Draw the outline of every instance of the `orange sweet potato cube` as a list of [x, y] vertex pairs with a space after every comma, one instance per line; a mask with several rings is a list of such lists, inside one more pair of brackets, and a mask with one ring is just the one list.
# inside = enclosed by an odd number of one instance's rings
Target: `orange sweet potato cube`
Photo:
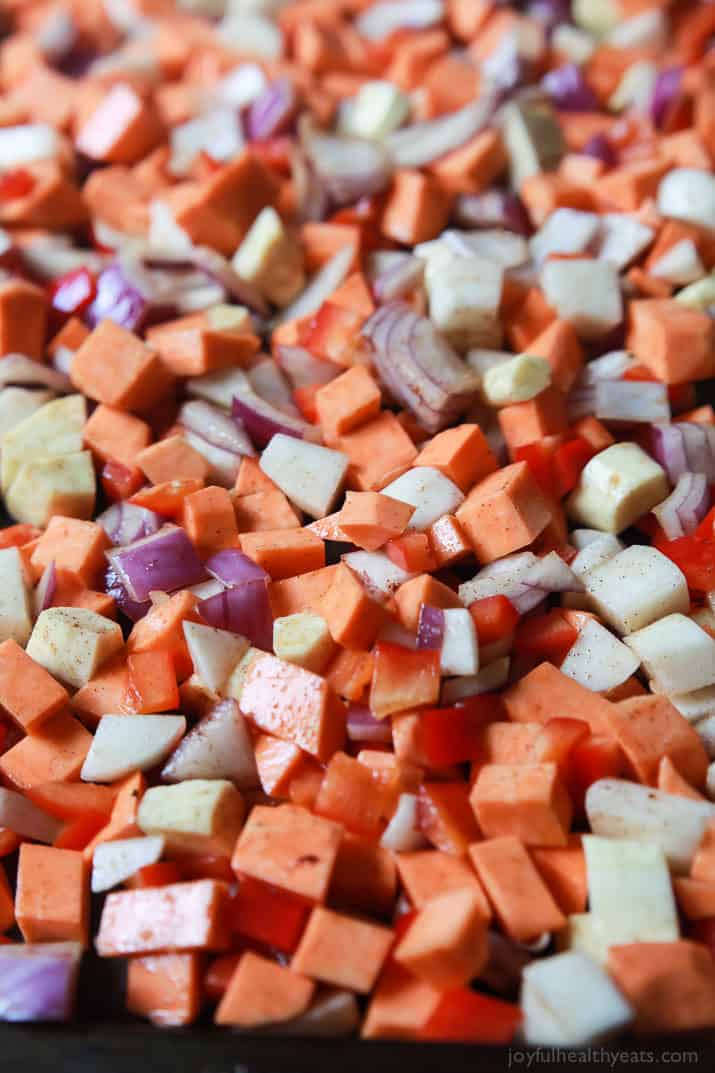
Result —
[[648, 785], [656, 785], [660, 760], [665, 755], [669, 757], [682, 776], [696, 787], [703, 788], [709, 760], [701, 739], [696, 730], [665, 696], [647, 694], [623, 700], [611, 706], [608, 724], [637, 779]]
[[488, 839], [512, 834], [528, 845], [560, 846], [567, 843], [572, 811], [570, 796], [559, 776], [556, 763], [539, 764], [486, 764], [481, 768], [470, 794], [470, 800], [482, 832]]
[[242, 955], [215, 1014], [215, 1023], [222, 1025], [230, 1025], [246, 1029], [255, 1029], [293, 1020], [306, 1012], [314, 993], [315, 983], [297, 973], [251, 951]]
[[629, 303], [628, 350], [652, 371], [659, 380], [667, 384], [677, 384], [712, 378], [715, 374], [715, 324], [706, 312], [690, 309], [671, 299], [647, 299]]
[[345, 563], [340, 563], [332, 579], [331, 584], [320, 603], [320, 612], [328, 625], [331, 635], [337, 643], [347, 648], [363, 650], [371, 647], [385, 618], [385, 609], [368, 594], [361, 582], [352, 570]]
[[91, 333], [74, 354], [70, 369], [70, 376], [75, 387], [96, 401], [127, 410], [145, 412], [161, 399], [169, 387], [171, 380], [159, 357], [136, 336], [110, 320], [103, 320]]
[[373, 377], [364, 366], [355, 365], [328, 383], [319, 388], [314, 397], [319, 421], [327, 442], [334, 441], [337, 437], [349, 432], [380, 414], [381, 392]]
[[384, 545], [388, 540], [398, 536], [404, 532], [414, 511], [414, 507], [401, 501], [377, 492], [347, 492], [345, 503], [339, 514], [339, 526], [348, 539], [357, 546], [369, 551], [375, 551]]
[[418, 452], [413, 442], [394, 414], [389, 411], [383, 411], [376, 417], [350, 432], [340, 436], [334, 447], [346, 454], [350, 460], [347, 481], [349, 487], [358, 490], [380, 490], [403, 473], [413, 464]]
[[371, 922], [359, 920], [318, 906], [312, 912], [298, 947], [291, 961], [291, 970], [326, 984], [363, 994], [369, 993], [376, 981], [392, 945], [394, 934], [391, 929]]
[[566, 920], [536, 868], [521, 840], [513, 836], [503, 836], [472, 844], [469, 851], [470, 858], [486, 890], [502, 928], [509, 937], [518, 942], [529, 942], [547, 931], [557, 931], [565, 926]]
[[715, 964], [707, 947], [699, 943], [686, 940], [658, 943], [645, 942], [609, 947], [607, 968], [614, 981], [636, 1011], [635, 1030], [638, 1034], [647, 1034], [705, 1029], [715, 1027]]
[[549, 387], [534, 399], [502, 407], [498, 416], [500, 427], [512, 456], [519, 446], [540, 440], [547, 436], [557, 435], [566, 431], [567, 423], [565, 396], [553, 387]]
[[246, 674], [241, 696], [241, 709], [260, 729], [297, 745], [302, 749], [321, 760], [326, 761], [343, 745], [345, 738], [346, 715], [343, 705], [322, 676], [268, 654], [253, 660]]
[[130, 468], [135, 466], [137, 454], [151, 443], [151, 430], [148, 424], [140, 418], [110, 406], [99, 405], [91, 415], [85, 425], [83, 431], [84, 445], [90, 450], [99, 462], [105, 463], [111, 459], [118, 461]]
[[137, 466], [141, 469], [152, 484], [159, 484], [166, 481], [192, 479], [206, 480], [210, 471], [210, 465], [204, 456], [188, 443], [182, 435], [171, 435], [138, 452], [135, 461]]
[[17, 921], [26, 942], [75, 941], [86, 946], [88, 939], [89, 911], [89, 883], [85, 863], [80, 852], [24, 842], [20, 848], [15, 908]]
[[183, 525], [202, 558], [207, 558], [216, 551], [237, 546], [237, 528], [233, 503], [228, 491], [223, 487], [209, 486], [186, 497], [183, 506]]
[[443, 188], [435, 177], [415, 170], [400, 170], [396, 174], [384, 208], [381, 225], [383, 235], [404, 244], [413, 245], [436, 238], [447, 225], [453, 197]]
[[525, 461], [508, 466], [492, 474], [476, 485], [455, 514], [480, 561], [486, 564], [530, 545], [546, 527], [551, 519], [552, 512], [545, 497]]
[[475, 424], [463, 424], [456, 428], [444, 430], [423, 445], [415, 462], [415, 466], [428, 466], [436, 468], [460, 487], [463, 492], [468, 492], [473, 485], [493, 472], [498, 468], [496, 460], [479, 426]]
[[325, 546], [322, 540], [307, 528], [296, 528], [242, 533], [239, 539], [241, 550], [268, 573], [274, 581], [314, 571], [325, 566]]
[[45, 341], [45, 328], [47, 316], [47, 301], [42, 290], [33, 284], [20, 279], [11, 279], [0, 283], [0, 354], [21, 353], [37, 360], [42, 360]]
[[528, 344], [528, 353], [545, 358], [552, 367], [552, 381], [558, 391], [566, 393], [570, 390], [578, 377], [584, 364], [584, 353], [576, 332], [568, 321], [556, 320]]
[[610, 734], [609, 723], [612, 706], [607, 700], [571, 679], [550, 663], [545, 662], [511, 685], [502, 696], [510, 720], [520, 723], [545, 723], [556, 717], [586, 721], [594, 734]]
[[302, 521], [285, 495], [277, 487], [238, 496], [234, 501], [234, 507], [238, 532], [242, 534], [246, 533], [299, 528]]
[[437, 178], [444, 189], [452, 194], [467, 193], [481, 193], [505, 169], [508, 159], [501, 132], [491, 129], [478, 133], [464, 145], [446, 154], [428, 166], [431, 173]]
[[129, 1012], [149, 1019], [153, 1024], [171, 1027], [187, 1025], [195, 1021], [201, 1009], [202, 971], [200, 956], [195, 953], [168, 953], [128, 959], [126, 990], [126, 1006]]
[[465, 858], [435, 850], [420, 850], [397, 854], [397, 867], [401, 883], [413, 907], [419, 909], [441, 895], [466, 888], [479, 896], [481, 903], [481, 915], [488, 920], [491, 916], [491, 909], [479, 879]]
[[175, 950], [221, 950], [227, 948], [229, 936], [226, 923], [228, 886], [219, 880], [205, 879], [150, 888], [113, 892], [106, 897], [95, 943], [97, 953], [102, 957], [157, 953]]
[[444, 609], [464, 607], [456, 593], [446, 585], [429, 574], [422, 574], [402, 584], [395, 593], [394, 597], [400, 621], [405, 628], [412, 632], [416, 632], [418, 627], [420, 611], [423, 604]]
[[56, 714], [68, 703], [69, 698], [67, 692], [44, 668], [31, 659], [11, 637], [0, 644], [0, 710], [25, 731], [34, 730], [44, 721]]
[[439, 895], [421, 908], [394, 952], [394, 959], [420, 978], [437, 987], [445, 988], [464, 986], [481, 971], [488, 959], [487, 918], [482, 914], [480, 897], [468, 888]]
[[87, 586], [96, 583], [105, 566], [104, 551], [110, 547], [111, 543], [102, 526], [93, 522], [55, 515], [38, 541], [31, 556], [31, 563], [38, 572], [42, 571], [54, 561], [56, 568], [73, 572]]
[[66, 711], [61, 711], [45, 720], [29, 735], [23, 738], [0, 756], [0, 774], [19, 790], [47, 782], [63, 782], [77, 779], [92, 742], [92, 736], [81, 723]]
[[305, 808], [290, 804], [284, 804], [277, 807], [254, 806], [239, 836], [231, 861], [232, 868], [239, 875], [247, 875], [293, 893], [311, 902], [319, 903], [325, 901], [343, 834], [341, 825], [313, 815]]
[[428, 982], [419, 979], [396, 962], [390, 961], [382, 975], [368, 1007], [361, 1034], [364, 1039], [398, 1039], [415, 1040], [441, 1002], [444, 992]]

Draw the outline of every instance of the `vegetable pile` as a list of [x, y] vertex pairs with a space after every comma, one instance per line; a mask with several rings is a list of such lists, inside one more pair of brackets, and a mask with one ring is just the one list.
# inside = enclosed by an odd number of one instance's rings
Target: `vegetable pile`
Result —
[[715, 1027], [715, 413], [709, 402], [715, 371], [715, 5], [648, 0], [177, 0], [7, 0], [0, 54], [0, 489], [10, 523], [0, 534], [0, 913], [0, 1020], [70, 1020], [82, 956], [127, 960], [126, 1010], [160, 1025], [187, 1025], [202, 1017], [236, 1029], [310, 1035], [580, 1046], [627, 1031], [645, 1034]]

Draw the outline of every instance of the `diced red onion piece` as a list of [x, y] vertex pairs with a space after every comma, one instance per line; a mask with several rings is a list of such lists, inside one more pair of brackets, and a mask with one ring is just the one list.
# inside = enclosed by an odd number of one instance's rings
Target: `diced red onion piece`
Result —
[[70, 1020], [74, 1009], [79, 966], [82, 954], [82, 944], [72, 942], [9, 944], [0, 946], [0, 1022], [65, 1022]]
[[657, 76], [651, 100], [650, 109], [651, 117], [656, 128], [661, 129], [681, 90], [683, 74], [683, 67], [675, 66], [660, 71]]
[[159, 515], [141, 506], [124, 501], [121, 501], [112, 505], [97, 518], [97, 522], [102, 526], [114, 546], [126, 546], [158, 532], [163, 523]]
[[353, 705], [348, 709], [347, 718], [347, 735], [350, 741], [361, 742], [382, 743], [389, 744], [392, 740], [392, 733], [390, 720], [376, 720], [369, 708], [364, 706]]
[[304, 438], [305, 432], [300, 423], [250, 391], [244, 391], [241, 397], [234, 395], [232, 405], [232, 417], [239, 421], [257, 447], [264, 448], [276, 433], [282, 433], [300, 439]]
[[247, 132], [250, 140], [264, 141], [286, 132], [290, 127], [296, 115], [298, 102], [293, 83], [287, 78], [282, 78], [271, 83], [249, 106], [246, 121]]
[[329, 383], [341, 373], [341, 368], [331, 362], [317, 358], [305, 348], [296, 346], [283, 346], [279, 345], [276, 349], [277, 361], [293, 384], [294, 388], [298, 388]]
[[425, 267], [425, 260], [407, 254], [399, 255], [395, 262], [377, 276], [372, 285], [373, 294], [378, 302], [384, 303], [408, 296], [420, 285], [424, 277]]
[[206, 561], [205, 567], [207, 572], [227, 587], [232, 587], [255, 581], [263, 581], [267, 583], [270, 579], [268, 574], [248, 556], [237, 549], [230, 548], [218, 552]]
[[494, 110], [494, 98], [485, 97], [472, 102], [456, 112], [439, 118], [409, 126], [394, 132], [386, 139], [386, 146], [396, 165], [400, 167], [419, 168], [436, 160], [463, 145], [486, 126]]
[[508, 191], [498, 190], [491, 190], [480, 194], [462, 194], [457, 199], [454, 211], [455, 222], [462, 227], [474, 229], [485, 229], [497, 227], [525, 236], [532, 233], [528, 215], [518, 195]]
[[527, 8], [528, 17], [540, 22], [550, 31], [560, 25], [570, 22], [571, 6], [570, 0], [531, 0]]
[[478, 378], [437, 332], [429, 319], [418, 315], [403, 303], [392, 303], [380, 308], [363, 326], [363, 334], [371, 341], [374, 351], [374, 364], [385, 385], [398, 402], [411, 410], [428, 431], [435, 433], [454, 421], [475, 402], [478, 391]]
[[107, 557], [124, 585], [131, 599], [140, 603], [148, 599], [153, 589], [170, 593], [197, 583], [205, 579], [206, 573], [194, 547], [183, 528], [167, 525], [156, 533], [116, 551], [107, 552]]
[[266, 580], [250, 580], [201, 601], [197, 606], [197, 611], [208, 625], [246, 636], [253, 645], [266, 651], [272, 651], [273, 622]]
[[146, 321], [152, 302], [152, 296], [145, 279], [139, 278], [138, 274], [129, 270], [126, 262], [115, 261], [102, 270], [97, 279], [97, 295], [86, 313], [88, 325], [94, 329], [103, 319], [110, 319], [131, 332], [138, 332]]
[[566, 111], [585, 112], [597, 111], [599, 107], [598, 100], [586, 81], [580, 68], [575, 64], [569, 63], [548, 72], [542, 80], [542, 85], [558, 110]]
[[255, 451], [247, 434], [225, 411], [203, 400], [192, 400], [183, 404], [178, 415], [179, 423], [208, 443], [239, 457], [246, 455], [253, 456]]
[[652, 510], [668, 540], [674, 540], [692, 534], [705, 516], [710, 506], [710, 492], [707, 479], [704, 474], [687, 472], [679, 477], [675, 488], [668, 498]]
[[323, 185], [334, 205], [340, 206], [352, 204], [361, 198], [382, 192], [389, 184], [392, 173], [392, 165], [388, 155], [381, 143], [364, 139], [333, 136], [311, 131], [306, 135], [304, 143], [307, 155], [319, 180]]
[[417, 649], [441, 650], [444, 638], [445, 622], [443, 609], [424, 604], [420, 608], [418, 624], [417, 641]]
[[69, 377], [47, 365], [21, 354], [12, 353], [4, 356], [0, 362], [0, 389], [8, 386], [45, 387], [59, 393], [66, 393], [73, 390]]
[[296, 203], [296, 218], [300, 223], [318, 221], [322, 220], [328, 215], [330, 207], [328, 194], [301, 146], [296, 143], [291, 156], [291, 171]]
[[248, 371], [247, 375], [252, 388], [258, 396], [278, 410], [295, 418], [299, 419], [299, 413], [293, 401], [293, 397], [291, 388], [281, 369], [271, 357], [266, 357], [255, 362]]
[[123, 579], [115, 568], [110, 564], [105, 571], [104, 580], [104, 591], [114, 599], [120, 611], [133, 622], [137, 622], [147, 614], [152, 605], [150, 600], [136, 601], [130, 597]]
[[52, 606], [56, 591], [57, 585], [57, 575], [55, 563], [53, 559], [44, 570], [35, 590], [34, 597], [34, 605], [35, 613], [39, 615], [42, 611], [46, 610]]
[[208, 277], [221, 285], [233, 301], [245, 306], [264, 317], [268, 314], [268, 305], [258, 289], [238, 275], [228, 260], [215, 250], [209, 247], [199, 246], [192, 250], [191, 256], [194, 266]]
[[692, 422], [681, 422], [670, 425], [654, 425], [651, 431], [651, 454], [665, 469], [672, 484], [676, 482], [681, 476], [688, 472], [704, 474], [709, 482], [715, 482], [715, 429]]

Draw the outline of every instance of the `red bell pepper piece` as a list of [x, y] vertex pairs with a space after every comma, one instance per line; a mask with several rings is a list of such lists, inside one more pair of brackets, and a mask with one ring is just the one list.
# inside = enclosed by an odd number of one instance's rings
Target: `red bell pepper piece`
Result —
[[422, 749], [431, 767], [438, 768], [471, 761], [477, 759], [481, 740], [481, 732], [487, 724], [501, 718], [502, 706], [500, 698], [489, 694], [467, 698], [458, 706], [445, 709], [433, 709], [423, 712], [420, 718], [420, 739]]
[[715, 588], [715, 539], [704, 539], [695, 534], [670, 541], [656, 541], [656, 547], [679, 567], [685, 576], [689, 589], [695, 594], [705, 594]]
[[27, 169], [21, 168], [17, 168], [0, 176], [0, 200], [7, 201], [24, 197], [31, 193], [35, 185], [35, 177]]
[[0, 548], [19, 547], [32, 541], [41, 535], [42, 531], [27, 523], [19, 523], [0, 530]]
[[100, 813], [90, 812], [71, 821], [64, 825], [53, 844], [55, 848], [74, 850], [83, 850], [107, 823], [107, 816]]
[[292, 953], [297, 948], [311, 908], [295, 896], [256, 879], [245, 877], [241, 881], [237, 892], [231, 900], [229, 911], [229, 921], [233, 930], [239, 934], [273, 947], [285, 953]]
[[590, 785], [602, 778], [618, 777], [624, 772], [624, 757], [618, 744], [610, 738], [593, 736], [576, 743], [571, 750], [568, 759], [568, 767], [566, 781], [576, 812], [583, 813], [585, 795]]
[[80, 316], [92, 303], [96, 296], [96, 278], [85, 268], [78, 268], [56, 279], [49, 288], [49, 295], [53, 311], [65, 317]]
[[439, 1003], [420, 1033], [420, 1038], [435, 1041], [454, 1041], [489, 1044], [508, 1044], [512, 1039], [522, 1019], [522, 1013], [518, 1006], [465, 988], [444, 991]]
[[357, 338], [364, 319], [362, 315], [327, 301], [321, 306], [316, 315], [302, 334], [301, 342], [315, 357], [338, 362], [343, 354], [351, 349]]
[[516, 631], [514, 646], [518, 654], [539, 662], [547, 661], [559, 666], [578, 637], [578, 630], [566, 620], [561, 610], [557, 608], [536, 616], [524, 619], [519, 625]]
[[554, 471], [553, 467], [554, 453], [553, 448], [540, 442], [536, 442], [519, 446], [514, 453], [514, 462], [525, 461], [542, 490], [551, 495], [554, 488]]
[[107, 498], [112, 501], [122, 500], [128, 498], [140, 489], [144, 481], [144, 474], [136, 467], [128, 467], [115, 459], [109, 459], [102, 468], [100, 478], [103, 490]]
[[552, 466], [553, 474], [560, 498], [574, 489], [579, 480], [582, 471], [588, 461], [593, 457], [596, 452], [590, 443], [581, 437], [577, 437], [561, 445], [554, 451]]
[[498, 642], [513, 633], [520, 618], [519, 613], [509, 599], [503, 595], [496, 595], [474, 601], [468, 608], [474, 622], [480, 646], [485, 647]]
[[129, 887], [141, 889], [149, 887], [158, 887], [181, 881], [183, 877], [181, 871], [175, 862], [167, 861], [162, 861], [144, 867], [138, 870], [128, 883]]
[[439, 697], [440, 675], [440, 652], [431, 650], [414, 651], [401, 645], [380, 641], [374, 648], [374, 662], [370, 696], [370, 708], [379, 719], [397, 712], [433, 706]]

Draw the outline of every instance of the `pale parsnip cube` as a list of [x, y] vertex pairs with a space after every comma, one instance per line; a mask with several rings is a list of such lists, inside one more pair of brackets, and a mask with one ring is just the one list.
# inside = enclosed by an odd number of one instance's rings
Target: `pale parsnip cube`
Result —
[[698, 310], [705, 310], [710, 306], [715, 304], [715, 273], [710, 275], [691, 284], [680, 291], [675, 296], [675, 301], [688, 308]]
[[32, 633], [32, 622], [29, 593], [25, 578], [22, 557], [18, 548], [11, 547], [0, 550], [0, 642], [11, 638], [24, 647]]
[[541, 228], [530, 240], [529, 245], [533, 260], [541, 265], [551, 253], [566, 253], [573, 254], [585, 252], [599, 233], [600, 221], [598, 214], [567, 208], [557, 208], [548, 218]]
[[57, 678], [79, 689], [91, 679], [103, 663], [122, 648], [124, 644], [120, 625], [86, 608], [54, 607], [43, 611], [35, 623], [27, 648], [27, 654]]
[[699, 280], [706, 275], [706, 270], [701, 260], [695, 243], [690, 239], [683, 239], [672, 246], [653, 264], [649, 266], [649, 271], [652, 276], [662, 279], [676, 286], [680, 286], [692, 283]]
[[600, 218], [600, 238], [598, 250], [598, 259], [612, 263], [619, 271], [625, 268], [648, 247], [655, 237], [655, 231], [644, 224], [634, 216], [626, 213], [605, 213]]
[[294, 237], [287, 232], [280, 217], [274, 208], [267, 206], [257, 216], [233, 258], [232, 265], [239, 276], [256, 286], [268, 300], [281, 307], [287, 306], [304, 287], [306, 282], [302, 250]]
[[547, 301], [557, 312], [559, 318], [570, 322], [579, 334], [586, 339], [597, 338], [617, 326], [622, 321], [623, 307], [618, 272], [612, 264], [606, 261], [590, 259], [568, 259], [548, 261], [541, 272], [541, 284]]
[[577, 914], [571, 914], [568, 918], [567, 928], [557, 938], [557, 948], [576, 950], [588, 955], [599, 964], [605, 965], [608, 954], [608, 942], [602, 922], [593, 913], [586, 912]]
[[210, 329], [214, 331], [230, 331], [238, 333], [252, 332], [253, 328], [251, 317], [249, 311], [246, 307], [227, 303], [220, 303], [206, 310], [206, 316]]
[[694, 725], [707, 754], [711, 761], [715, 759], [715, 716], [709, 716], [700, 720]]
[[498, 348], [502, 341], [502, 331], [499, 313], [504, 274], [501, 266], [483, 258], [450, 256], [442, 262], [432, 262], [439, 268], [427, 272], [426, 282], [429, 299], [430, 318], [443, 336], [461, 353], [475, 347]]
[[619, 23], [608, 35], [607, 43], [618, 48], [646, 48], [650, 47], [661, 48], [665, 45], [668, 31], [668, 23], [662, 10], [645, 10]]
[[715, 686], [709, 686], [690, 693], [674, 694], [669, 697], [670, 702], [689, 723], [696, 723], [703, 718], [715, 715]]
[[604, 925], [610, 946], [635, 942], [665, 942], [678, 940], [680, 933], [677, 910], [665, 854], [660, 846], [650, 842], [585, 835], [582, 841], [586, 862], [590, 912]]
[[669, 495], [668, 479], [664, 469], [636, 444], [624, 442], [612, 445], [592, 458], [583, 469], [577, 486], [567, 501], [567, 510], [572, 519], [589, 527], [609, 533], [619, 534]]
[[594, 692], [600, 692], [615, 688], [637, 671], [640, 659], [628, 647], [594, 619], [586, 622], [561, 665], [561, 672]]
[[581, 578], [595, 610], [604, 620], [622, 634], [629, 634], [647, 626], [666, 615], [687, 612], [690, 602], [687, 582], [681, 570], [656, 548], [634, 545], [610, 558], [603, 564], [591, 570]]
[[281, 28], [276, 22], [259, 12], [245, 11], [238, 16], [228, 15], [219, 23], [216, 31], [217, 35], [226, 46], [253, 56], [268, 60], [277, 60], [283, 55], [285, 41]]
[[275, 619], [273, 626], [273, 644], [275, 655], [287, 661], [319, 674], [323, 671], [336, 649], [326, 622], [320, 615], [310, 611], [304, 611]]
[[81, 452], [83, 448], [82, 430], [86, 421], [86, 401], [82, 395], [71, 395], [63, 398], [52, 400], [21, 421], [3, 435], [1, 477], [2, 488], [5, 493], [17, 475], [21, 466], [35, 459], [59, 456]]
[[663, 216], [681, 220], [710, 229], [715, 229], [715, 176], [706, 171], [692, 168], [677, 168], [672, 170], [663, 178], [658, 189], [657, 204], [658, 210]]
[[567, 23], [561, 23], [555, 27], [552, 37], [552, 46], [559, 53], [565, 56], [572, 62], [579, 65], [586, 63], [597, 47], [594, 38], [588, 33]]
[[653, 95], [658, 73], [658, 68], [655, 63], [647, 60], [641, 60], [634, 63], [626, 69], [615, 89], [608, 100], [608, 109], [614, 112], [620, 112], [628, 108], [642, 110], [646, 108]]
[[368, 139], [380, 140], [400, 127], [410, 113], [410, 102], [408, 96], [392, 82], [380, 80], [366, 82], [357, 93], [349, 113], [348, 126], [344, 133]]
[[230, 675], [226, 684], [222, 688], [222, 693], [225, 697], [233, 699], [240, 703], [241, 696], [246, 676], [255, 658], [264, 655], [263, 651], [254, 647], [250, 647], [238, 663]]
[[203, 151], [211, 154], [212, 158], [219, 162], [226, 162], [239, 154], [243, 148], [244, 140], [239, 117], [236, 109], [225, 105], [208, 110], [197, 116], [173, 127], [170, 133], [170, 144], [171, 154], [168, 164], [169, 171], [176, 176], [185, 176], [198, 154]]
[[552, 367], [546, 359], [532, 354], [520, 354], [504, 364], [498, 364], [485, 373], [482, 382], [482, 394], [489, 404], [496, 407], [501, 407], [527, 401], [537, 396], [551, 384]]
[[230, 856], [242, 827], [245, 811], [244, 799], [232, 782], [225, 780], [192, 779], [170, 786], [158, 786], [148, 789], [143, 796], [138, 809], [137, 824], [145, 834], [164, 837], [168, 850], [172, 852], [219, 854]]
[[92, 456], [88, 450], [76, 453], [46, 458], [37, 458], [22, 464], [6, 494], [6, 504], [9, 512], [16, 520], [44, 528], [55, 514], [82, 519], [91, 519], [94, 510], [96, 482]]
[[576, 25], [597, 37], [601, 37], [609, 33], [618, 26], [622, 18], [621, 8], [617, 0], [573, 0], [572, 9], [572, 17]]
[[689, 617], [681, 613], [673, 613], [627, 636], [626, 642], [637, 655], [651, 679], [655, 690], [668, 695], [691, 692], [715, 684], [715, 640]]
[[114, 782], [136, 771], [146, 771], [161, 763], [175, 747], [186, 730], [186, 718], [182, 715], [163, 714], [135, 715], [106, 714], [102, 716], [82, 768], [81, 777], [86, 782]]
[[260, 468], [298, 508], [316, 519], [324, 517], [330, 512], [344, 484], [349, 462], [348, 456], [343, 453], [281, 433], [276, 433], [263, 451], [260, 461]]
[[519, 190], [525, 180], [543, 171], [550, 171], [556, 168], [565, 150], [565, 144], [556, 112], [547, 101], [532, 99], [511, 102], [504, 107], [501, 118], [502, 131], [510, 163], [510, 176], [512, 188]]
[[415, 510], [407, 526], [407, 532], [419, 532], [428, 528], [439, 518], [446, 514], [453, 514], [464, 500], [464, 495], [455, 483], [434, 467], [413, 467], [381, 490], [382, 494], [413, 506]]
[[29, 417], [53, 399], [52, 391], [31, 389], [11, 386], [0, 390], [0, 449], [4, 438], [11, 429]]
[[634, 1011], [607, 972], [598, 962], [581, 951], [572, 950], [532, 962], [524, 968], [520, 1000], [524, 1018], [523, 1031], [526, 1042], [531, 1045], [577, 1047], [595, 1044], [625, 1030], [634, 1018]]
[[484, 693], [497, 691], [505, 686], [509, 678], [510, 658], [505, 656], [494, 660], [481, 668], [478, 674], [451, 678], [443, 683], [441, 694], [441, 702], [443, 706], [448, 706], [466, 697], [479, 695]]
[[241, 63], [222, 78], [216, 85], [213, 92], [215, 97], [222, 102], [235, 108], [242, 108], [256, 100], [268, 86], [268, 80], [262, 68], [257, 63]]

